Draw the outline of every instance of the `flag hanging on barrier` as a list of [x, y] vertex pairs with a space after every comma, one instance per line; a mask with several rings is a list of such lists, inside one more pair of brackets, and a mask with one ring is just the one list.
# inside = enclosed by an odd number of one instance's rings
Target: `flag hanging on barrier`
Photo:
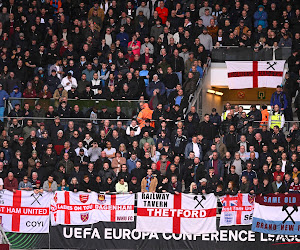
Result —
[[125, 222], [134, 220], [134, 194], [107, 195], [103, 194], [98, 194], [93, 192], [89, 193], [80, 192], [76, 193], [66, 191], [64, 192], [56, 192], [51, 203], [51, 225], [56, 225], [60, 224], [69, 225], [83, 225], [96, 223], [100, 221], [117, 222]]
[[136, 230], [143, 232], [157, 233], [194, 234], [211, 233], [216, 232], [216, 219], [217, 197], [213, 194], [203, 195], [175, 194], [175, 195], [167, 193], [138, 193], [137, 215]]
[[257, 196], [255, 202], [252, 227], [252, 231], [270, 234], [295, 235], [300, 235], [300, 194], [286, 194], [288, 195], [280, 194], [277, 195], [273, 194], [267, 196]]
[[4, 229], [5, 232], [30, 233], [49, 233], [49, 210], [52, 193], [45, 193], [47, 192], [37, 194], [32, 191], [23, 191], [17, 190], [16, 192], [12, 192], [7, 190], [0, 190], [0, 223]]
[[220, 200], [222, 204], [222, 208], [220, 222], [220, 226], [244, 225], [246, 225], [252, 224], [253, 211], [254, 205], [254, 196], [248, 194], [244, 194], [240, 193], [239, 194], [234, 196], [228, 195], [227, 195], [220, 197]]
[[271, 88], [276, 88], [276, 86], [282, 84], [283, 75], [285, 60], [278, 60], [276, 61], [226, 61], [228, 81], [229, 90], [230, 89], [258, 88], [266, 87]]

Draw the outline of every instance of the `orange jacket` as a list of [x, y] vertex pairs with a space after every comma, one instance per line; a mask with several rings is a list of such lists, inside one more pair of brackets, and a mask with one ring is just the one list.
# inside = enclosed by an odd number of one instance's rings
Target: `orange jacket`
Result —
[[[147, 103], [143, 105], [143, 109], [139, 112], [137, 119], [137, 120], [139, 123], [141, 128], [144, 127], [145, 123], [146, 118], [147, 119], [151, 119], [150, 120], [152, 119], [153, 110], [150, 109], [148, 104]], [[151, 126], [153, 126], [154, 122], [151, 122]]]
[[262, 120], [261, 125], [264, 124], [268, 124], [269, 118], [269, 113], [267, 109], [265, 109], [261, 111], [262, 116]]

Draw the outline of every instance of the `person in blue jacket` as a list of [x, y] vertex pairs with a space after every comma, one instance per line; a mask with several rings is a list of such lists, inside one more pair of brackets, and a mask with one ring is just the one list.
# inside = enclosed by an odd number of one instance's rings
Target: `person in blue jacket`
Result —
[[120, 28], [120, 33], [117, 34], [116, 39], [120, 41], [120, 45], [123, 51], [124, 52], [126, 53], [127, 52], [127, 48], [129, 40], [129, 35], [125, 32], [125, 28], [126, 27], [122, 26]]
[[157, 74], [155, 74], [154, 76], [153, 74], [153, 79], [149, 84], [147, 88], [147, 94], [150, 98], [151, 97], [155, 94], [155, 95], [157, 94], [164, 95], [166, 90], [164, 83], [161, 81], [159, 79]]
[[272, 110], [276, 104], [277, 104], [282, 112], [286, 109], [288, 104], [286, 94], [284, 93], [281, 85], [278, 85], [276, 89], [276, 92], [273, 93], [271, 97], [271, 101], [270, 103]]
[[0, 86], [0, 120], [3, 122], [4, 121], [3, 116], [4, 118], [5, 104], [5, 100], [8, 100], [9, 96], [7, 92], [4, 89], [3, 91], [3, 87], [1, 83]]
[[[11, 92], [9, 97], [12, 98], [21, 98], [22, 96], [22, 94], [20, 90], [19, 92], [19, 87], [16, 85], [15, 84], [13, 91]], [[11, 104], [14, 108], [15, 107], [15, 103], [16, 105], [17, 103], [21, 105], [21, 100], [11, 100]]]
[[259, 4], [258, 9], [254, 14], [254, 27], [256, 28], [260, 25], [263, 27], [261, 28], [266, 28], [268, 25], [267, 19], [268, 17], [267, 12], [264, 11], [264, 6]]

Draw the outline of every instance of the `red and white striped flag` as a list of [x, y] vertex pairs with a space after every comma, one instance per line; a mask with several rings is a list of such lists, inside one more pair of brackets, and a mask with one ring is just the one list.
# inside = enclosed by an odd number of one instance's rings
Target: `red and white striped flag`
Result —
[[80, 192], [76, 193], [64, 191], [57, 191], [51, 203], [51, 225], [57, 225], [61, 224], [66, 225], [84, 225], [96, 223], [100, 221], [119, 222], [123, 222], [134, 221], [134, 194], [122, 194], [116, 195], [98, 194], [93, 192], [89, 193]]
[[228, 83], [229, 89], [261, 88], [264, 87], [269, 88], [276, 88], [276, 86], [282, 84], [284, 67], [285, 62], [283, 59], [278, 61], [226, 61], [228, 79]]
[[203, 196], [199, 195], [179, 194], [175, 195], [167, 193], [138, 193], [137, 217], [136, 228], [140, 232], [159, 233], [192, 234], [199, 234], [216, 232], [216, 215], [217, 199], [215, 195], [211, 194]]

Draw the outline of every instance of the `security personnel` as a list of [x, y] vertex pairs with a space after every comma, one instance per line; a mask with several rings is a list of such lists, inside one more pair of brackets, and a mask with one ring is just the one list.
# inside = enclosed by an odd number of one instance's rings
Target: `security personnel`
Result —
[[285, 121], [284, 115], [280, 113], [279, 105], [276, 104], [274, 107], [273, 115], [269, 116], [269, 128], [273, 130], [274, 126], [278, 126], [281, 130], [283, 128]]
[[223, 112], [221, 117], [222, 121], [225, 121], [227, 117], [228, 113], [229, 114], [231, 110], [231, 105], [228, 101], [225, 106], [225, 108], [224, 112]]

